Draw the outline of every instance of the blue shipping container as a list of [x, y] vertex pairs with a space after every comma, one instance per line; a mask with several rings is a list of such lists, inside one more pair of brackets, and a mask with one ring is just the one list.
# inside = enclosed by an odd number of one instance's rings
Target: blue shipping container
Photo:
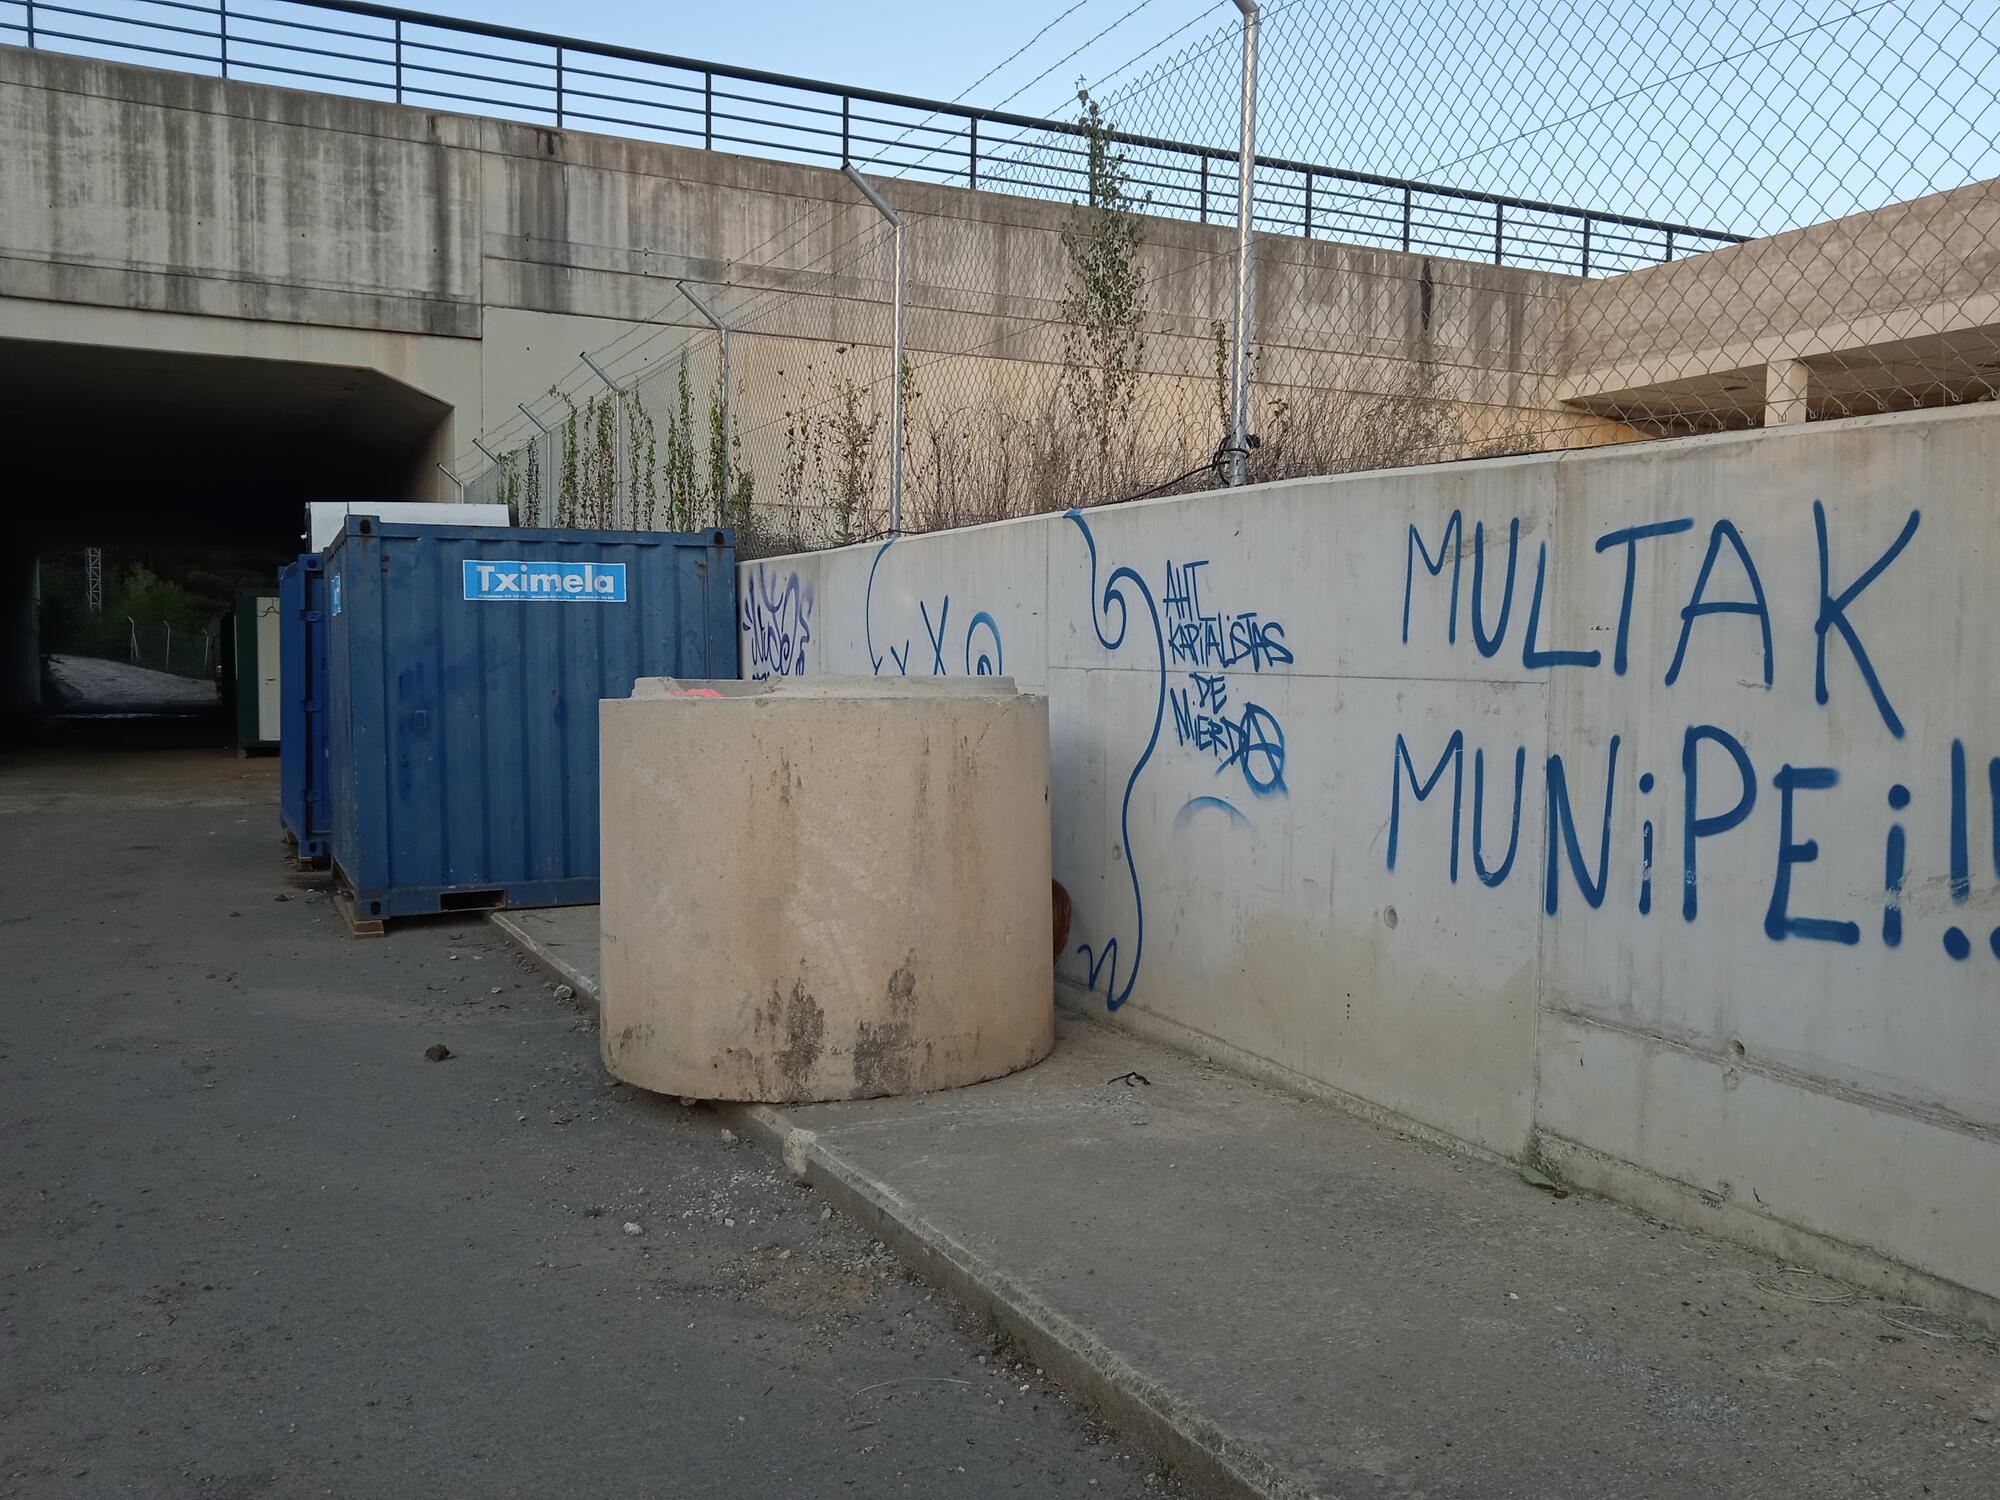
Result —
[[335, 871], [363, 920], [456, 910], [595, 902], [599, 891], [598, 702], [627, 695], [640, 676], [736, 677], [734, 542], [726, 529], [690, 534], [533, 530], [391, 524], [356, 515], [326, 553], [331, 843]]
[[325, 617], [325, 575], [319, 554], [303, 554], [279, 571], [280, 629], [280, 744], [281, 822], [294, 841], [300, 861], [322, 863], [328, 855], [327, 738], [326, 718], [327, 644]]

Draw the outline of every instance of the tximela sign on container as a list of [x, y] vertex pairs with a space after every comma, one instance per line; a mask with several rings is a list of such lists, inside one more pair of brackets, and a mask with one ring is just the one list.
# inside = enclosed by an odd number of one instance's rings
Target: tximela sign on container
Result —
[[557, 562], [506, 560], [485, 561], [463, 560], [463, 596], [467, 601], [621, 603], [626, 601], [626, 569], [623, 563]]

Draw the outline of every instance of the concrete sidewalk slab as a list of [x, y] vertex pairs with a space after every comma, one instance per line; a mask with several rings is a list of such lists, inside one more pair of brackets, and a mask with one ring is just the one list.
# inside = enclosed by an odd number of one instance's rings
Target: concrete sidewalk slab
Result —
[[930, 1278], [988, 1315], [1037, 1362], [1138, 1439], [1175, 1458], [1197, 1490], [1266, 1496], [1420, 1497], [1991, 1496], [2000, 1493], [2000, 1351], [1971, 1327], [1901, 1308], [1580, 1194], [1557, 1200], [1505, 1168], [1439, 1150], [1109, 1028], [1065, 1015], [1055, 1056], [1023, 1074], [966, 1089], [914, 1098], [739, 1111], [739, 1119]]

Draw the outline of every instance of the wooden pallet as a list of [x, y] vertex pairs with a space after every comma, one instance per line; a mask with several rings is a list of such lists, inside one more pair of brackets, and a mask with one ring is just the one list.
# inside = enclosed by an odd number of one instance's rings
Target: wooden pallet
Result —
[[386, 935], [383, 918], [364, 916], [357, 911], [352, 897], [347, 891], [336, 888], [332, 895], [333, 904], [343, 919], [351, 936], [359, 938], [380, 937]]

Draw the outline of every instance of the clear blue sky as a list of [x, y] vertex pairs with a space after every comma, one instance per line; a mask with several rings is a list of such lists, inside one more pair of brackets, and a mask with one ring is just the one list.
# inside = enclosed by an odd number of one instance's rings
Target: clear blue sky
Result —
[[1061, 21], [1077, 0], [1019, 0], [1015, 3], [968, 4], [961, 0], [879, 0], [867, 5], [790, 0], [735, 0], [731, 3], [658, 5], [622, 0], [591, 6], [553, 6], [546, 0], [417, 0], [419, 9], [840, 83], [950, 101], [1051, 22], [1056, 22], [1024, 55], [975, 88], [968, 102], [991, 107], [1048, 68], [1055, 70], [1007, 108], [1030, 114], [1068, 114], [1077, 77], [1099, 78], [1197, 17], [1204, 17], [1181, 40], [1205, 35], [1237, 14], [1228, 0], [1087, 0]]

